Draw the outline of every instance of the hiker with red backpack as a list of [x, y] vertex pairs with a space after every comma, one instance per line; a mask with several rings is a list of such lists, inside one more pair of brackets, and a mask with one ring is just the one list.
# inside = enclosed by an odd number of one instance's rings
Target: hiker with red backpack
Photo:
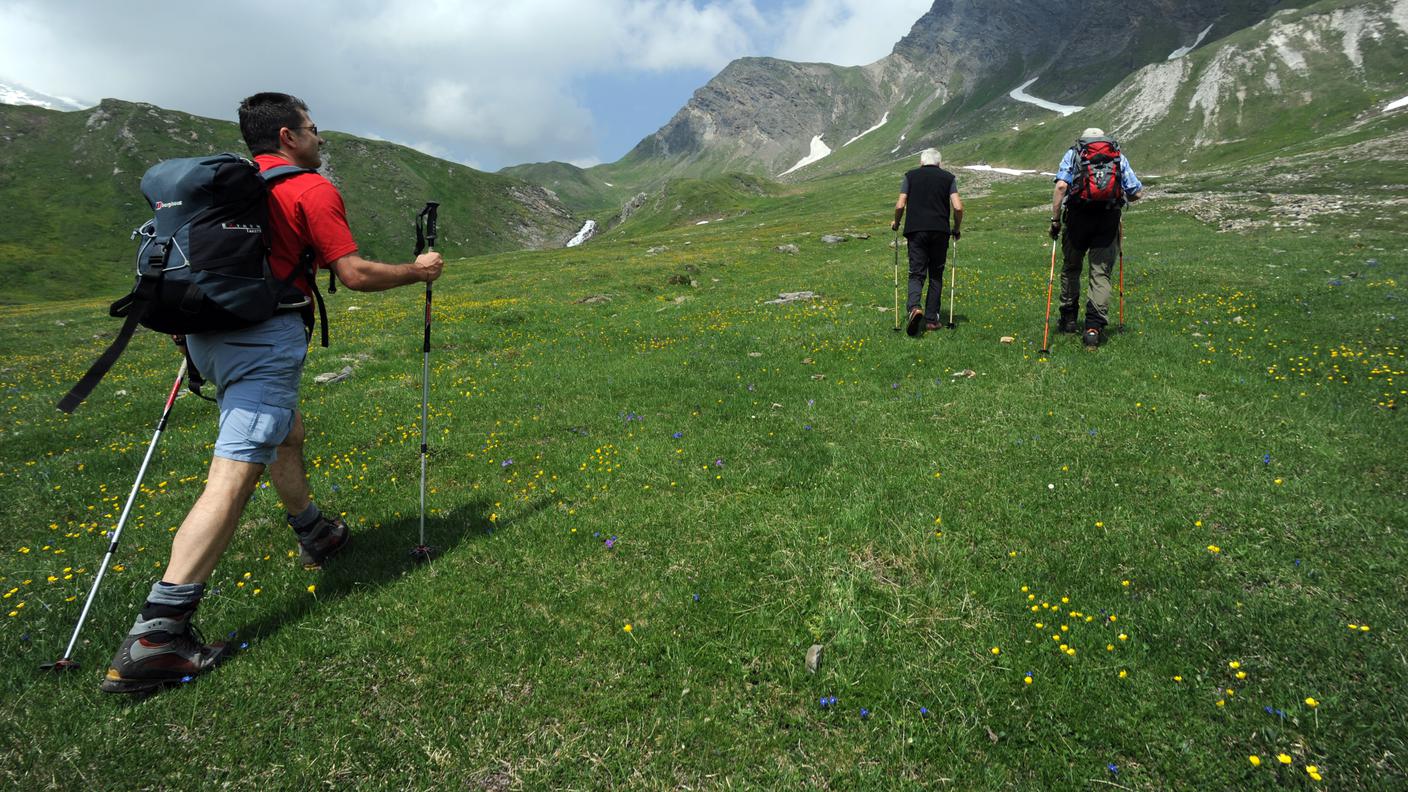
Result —
[[[337, 188], [317, 172], [323, 143], [303, 101], [283, 93], [259, 93], [244, 99], [239, 109], [241, 131], [255, 164], [230, 155], [171, 162], [191, 173], [210, 173], [214, 192], [232, 183], [266, 182], [255, 200], [268, 203], [264, 237], [270, 241], [266, 269], [273, 286], [261, 300], [275, 296], [256, 324], [231, 313], [223, 326], [187, 330], [179, 339], [191, 361], [214, 387], [220, 413], [219, 430], [205, 488], [175, 534], [168, 566], [149, 593], [132, 628], [119, 647], [100, 686], [106, 692], [145, 693], [211, 669], [229, 654], [224, 643], [205, 644], [190, 622], [210, 576], [226, 548], [255, 487], [266, 469], [285, 510], [305, 569], [317, 569], [349, 542], [349, 528], [336, 512], [324, 513], [312, 499], [303, 460], [304, 424], [298, 408], [299, 385], [311, 334], [312, 300], [320, 301], [313, 278], [319, 268], [331, 270], [350, 290], [376, 291], [437, 280], [444, 266], [440, 253], [428, 252], [401, 266], [361, 258]], [[221, 303], [258, 316], [255, 298], [231, 294], [232, 288], [195, 271], [212, 269], [200, 254], [233, 250], [240, 239], [260, 239], [261, 227], [257, 222], [223, 222], [183, 236], [159, 232], [163, 213], [184, 202], [153, 200], [156, 267], [140, 269], [132, 318], [162, 332], [176, 332], [184, 299], [179, 292], [170, 306], [163, 278], [188, 278], [181, 292], [208, 304], [192, 314], [221, 317], [208, 303]], [[170, 314], [167, 326], [153, 318]]]
[[[1061, 239], [1063, 255], [1058, 330], [1065, 333], [1081, 332], [1083, 345], [1093, 349], [1100, 345], [1108, 319], [1108, 307], [1111, 290], [1111, 271], [1119, 252], [1122, 207], [1141, 198], [1143, 187], [1115, 140], [1098, 128], [1087, 128], [1063, 157], [1054, 180], [1050, 232], [1051, 240]], [[1078, 323], [1081, 269], [1087, 254], [1090, 262], [1084, 330]]]

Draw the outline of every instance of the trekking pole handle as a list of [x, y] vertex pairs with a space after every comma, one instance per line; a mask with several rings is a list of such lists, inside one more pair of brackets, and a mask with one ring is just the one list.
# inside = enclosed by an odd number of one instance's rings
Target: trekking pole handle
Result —
[[429, 201], [416, 217], [416, 243], [414, 255], [418, 256], [425, 251], [428, 246], [432, 251], [436, 244], [437, 228], [438, 202]]
[[425, 251], [428, 246], [432, 251], [436, 244], [438, 219], [438, 202], [429, 201], [417, 216], [416, 221], [417, 240], [415, 254], [418, 256]]

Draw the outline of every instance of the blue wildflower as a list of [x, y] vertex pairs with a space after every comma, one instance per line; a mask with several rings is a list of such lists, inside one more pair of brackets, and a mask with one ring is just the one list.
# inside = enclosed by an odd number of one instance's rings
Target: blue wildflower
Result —
[[683, 437], [683, 433], [678, 431], [674, 433], [673, 433], [672, 437], [675, 439], [679, 439]]
[[180, 683], [188, 683], [192, 681], [194, 677], [191, 675], [186, 675], [180, 678]]
[[1113, 763], [1108, 763], [1106, 769], [1113, 775], [1117, 777], [1119, 773], [1119, 769], [1117, 765]]
[[929, 715], [929, 711], [927, 707], [921, 706], [920, 709], [920, 713], [921, 717], [926, 717]]
[[505, 468], [514, 464], [514, 460], [511, 458], [501, 461], [501, 468]]
[[871, 712], [867, 709], [863, 707], [860, 710], [860, 717], [863, 719], [869, 719]]
[[700, 600], [700, 595], [696, 593], [694, 594], [693, 595], [693, 601], [695, 602], [699, 602]]
[[720, 458], [716, 458], [713, 464], [717, 467], [724, 467], [724, 461]]
[[1268, 452], [1263, 455], [1262, 460], [1264, 465], [1269, 465], [1271, 460], [1271, 456]]

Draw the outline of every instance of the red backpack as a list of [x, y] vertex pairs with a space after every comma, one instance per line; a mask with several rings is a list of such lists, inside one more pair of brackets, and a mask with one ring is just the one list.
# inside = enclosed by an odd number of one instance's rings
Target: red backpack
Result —
[[1095, 203], [1118, 204], [1124, 196], [1121, 181], [1121, 154], [1118, 142], [1107, 136], [1079, 140], [1072, 149], [1075, 153], [1075, 176], [1068, 193], [1067, 202], [1088, 204]]

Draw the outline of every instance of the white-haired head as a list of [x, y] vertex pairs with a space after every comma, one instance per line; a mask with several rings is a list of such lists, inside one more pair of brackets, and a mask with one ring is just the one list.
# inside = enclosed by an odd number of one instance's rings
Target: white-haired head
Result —
[[1105, 133], [1101, 128], [1094, 127], [1084, 129], [1081, 137], [1087, 139], [1091, 138], [1104, 137]]
[[941, 165], [941, 156], [939, 151], [935, 148], [927, 148], [920, 153], [920, 161], [922, 166], [937, 166]]

